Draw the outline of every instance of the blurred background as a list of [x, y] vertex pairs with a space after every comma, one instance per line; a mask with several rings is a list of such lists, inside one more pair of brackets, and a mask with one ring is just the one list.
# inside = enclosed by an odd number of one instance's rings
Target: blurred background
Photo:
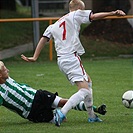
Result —
[[[65, 14], [69, 12], [68, 7], [69, 0], [0, 0], [0, 58], [1, 60], [19, 55], [22, 53], [26, 53], [28, 55], [32, 55], [36, 47], [37, 43], [42, 35], [44, 31], [49, 24], [49, 21], [34, 21], [17, 22], [19, 21], [13, 22], [2, 22], [1, 20], [5, 19], [24, 18], [31, 18], [60, 17]], [[133, 17], [126, 19], [110, 19], [94, 21], [89, 25], [82, 25], [80, 36], [82, 42], [86, 50], [86, 54], [82, 57], [86, 58], [107, 57], [116, 57], [133, 58]], [[133, 0], [108, 0], [110, 1], [104, 0], [83, 0], [85, 4], [87, 9], [93, 10], [93, 12], [110, 11], [120, 9], [124, 11], [128, 15], [133, 15]], [[49, 60], [49, 44], [44, 52], [46, 59]], [[53, 55], [52, 60], [56, 59], [56, 55], [53, 47], [52, 51]]]

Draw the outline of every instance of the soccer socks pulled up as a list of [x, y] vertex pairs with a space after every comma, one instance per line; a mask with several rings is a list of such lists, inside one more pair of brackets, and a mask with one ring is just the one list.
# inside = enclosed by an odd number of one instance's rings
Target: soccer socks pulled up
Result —
[[[76, 105], [73, 109], [75, 110], [82, 111], [87, 111], [86, 107], [85, 106], [84, 101], [81, 101], [80, 103]], [[93, 105], [93, 108], [94, 112], [97, 112], [97, 107]]]
[[87, 92], [88, 91], [88, 95], [86, 96], [84, 101], [88, 114], [90, 118], [95, 118], [96, 117], [94, 113], [93, 106], [93, 99], [92, 92], [92, 88], [90, 88], [88, 89], [90, 90], [86, 90], [86, 94]]
[[86, 100], [85, 99], [89, 94], [88, 95], [89, 92], [90, 91], [84, 88], [81, 89], [76, 93], [71, 96], [67, 102], [63, 107], [61, 110], [61, 111], [65, 116], [69, 110], [73, 108], [79, 103], [82, 101]]

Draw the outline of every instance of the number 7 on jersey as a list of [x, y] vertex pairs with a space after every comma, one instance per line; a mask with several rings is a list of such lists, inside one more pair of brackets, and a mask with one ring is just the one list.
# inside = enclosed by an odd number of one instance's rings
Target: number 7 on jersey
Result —
[[66, 40], [66, 24], [64, 20], [59, 26], [59, 27], [63, 27], [62, 40]]

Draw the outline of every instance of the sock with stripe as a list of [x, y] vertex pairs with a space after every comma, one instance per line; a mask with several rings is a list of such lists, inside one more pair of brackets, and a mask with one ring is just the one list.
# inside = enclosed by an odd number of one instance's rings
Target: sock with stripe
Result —
[[85, 99], [88, 95], [88, 90], [83, 88], [81, 89], [76, 93], [71, 96], [63, 107], [62, 107], [61, 111], [65, 116], [69, 110], [73, 108], [79, 103], [84, 100], [85, 100]]
[[[84, 101], [81, 101], [80, 103], [76, 105], [73, 109], [75, 110], [82, 111], [87, 111], [86, 107], [85, 106]], [[97, 107], [93, 105], [93, 108], [94, 112], [97, 112]]]

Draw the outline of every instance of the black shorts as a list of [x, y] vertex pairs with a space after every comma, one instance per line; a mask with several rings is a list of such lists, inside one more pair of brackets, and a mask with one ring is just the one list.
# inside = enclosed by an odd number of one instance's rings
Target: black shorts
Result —
[[29, 120], [35, 122], [48, 122], [53, 119], [53, 108], [51, 107], [53, 102], [55, 99], [56, 95], [59, 95], [56, 93], [54, 94], [50, 92], [43, 90], [37, 90], [35, 97], [33, 101], [32, 107], [30, 113], [28, 117]]

